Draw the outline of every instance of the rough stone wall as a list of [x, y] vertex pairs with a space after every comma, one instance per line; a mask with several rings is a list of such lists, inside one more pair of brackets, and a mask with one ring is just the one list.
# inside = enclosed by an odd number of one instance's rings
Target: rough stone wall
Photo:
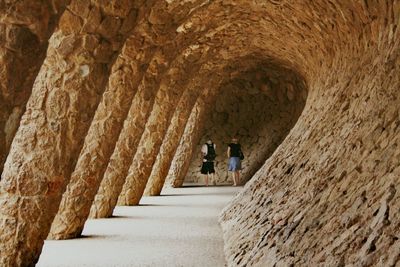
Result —
[[[229, 58], [226, 53], [223, 56], [225, 60], [217, 60], [212, 63], [206, 64], [205, 73], [202, 73], [197, 76], [198, 80], [195, 80], [194, 84], [200, 85], [202, 89], [202, 93], [198, 98], [184, 129], [181, 137], [179, 143], [176, 143], [177, 147], [174, 151], [174, 155], [169, 155], [172, 159], [167, 175], [165, 178], [166, 182], [165, 181], [166, 186], [180, 187], [183, 183], [190, 166], [190, 164], [194, 149], [199, 140], [202, 127], [204, 126], [205, 120], [212, 109], [211, 108], [215, 102], [215, 97], [218, 93], [218, 89], [224, 81], [235, 77], [235, 75], [240, 75], [243, 69], [249, 68], [249, 66], [259, 63], [260, 58], [254, 55], [244, 55], [241, 57], [237, 57], [237, 54], [233, 53], [233, 58], [230, 63], [225, 61]], [[216, 71], [219, 65], [224, 71]], [[207, 77], [207, 80], [203, 82], [202, 77]], [[223, 62], [223, 66], [221, 66], [220, 62]]]
[[[130, 165], [135, 154], [148, 117], [149, 117], [158, 87], [151, 83], [152, 79], [145, 78], [152, 75], [145, 75], [134, 98], [125, 121], [112, 155], [104, 174], [90, 211], [90, 218], [99, 218], [110, 217], [116, 205], [118, 197], [121, 191]], [[158, 65], [160, 54], [156, 52], [152, 60], [149, 65], [150, 70]]]
[[[226, 85], [243, 79], [243, 84], [254, 82], [256, 86], [243, 86], [250, 92], [263, 86], [256, 83], [259, 78], [249, 76], [241, 71], [273, 66], [277, 73], [266, 76], [277, 79], [276, 84], [283, 84], [288, 71], [295, 73], [303, 90], [294, 89], [294, 100], [290, 101], [290, 89], [286, 86], [266, 86], [276, 93], [269, 101], [280, 110], [273, 116], [289, 118], [279, 113], [290, 107], [295, 122], [305, 96], [303, 86], [308, 92], [306, 104], [302, 114], [283, 142], [222, 214], [221, 219], [225, 239], [228, 264], [232, 266], [345, 266], [395, 266], [399, 264], [399, 193], [400, 61], [400, 0], [358, 1], [292, 1], [204, 0], [182, 1], [134, 1], [72, 0], [50, 40], [46, 58], [36, 78], [27, 108], [11, 147], [0, 183], [0, 266], [31, 266], [35, 264], [64, 190], [76, 163], [89, 127], [108, 80], [111, 67], [120, 52], [139, 10], [150, 9], [144, 27], [148, 29], [137, 41], [138, 47], [146, 45], [145, 39], [152, 39], [164, 58], [171, 63], [188, 44], [209, 49], [200, 63], [197, 57], [187, 53], [189, 63], [182, 61], [167, 67], [166, 72], [170, 73], [198, 63], [204, 72], [176, 78], [163, 93], [177, 102], [188, 81], [198, 76], [202, 85], [215, 76]], [[0, 5], [1, 58], [4, 62], [1, 67], [0, 130], [0, 162], [4, 156], [22, 110], [13, 108], [23, 106], [37, 70], [41, 64], [46, 43], [59, 13], [68, 1], [2, 1]], [[129, 166], [144, 166], [148, 175], [163, 137], [152, 133], [165, 131], [171, 114], [164, 116], [150, 107], [160, 86], [153, 82], [163, 80], [163, 74], [144, 64], [145, 72], [105, 173], [118, 178], [118, 183], [106, 179], [105, 188], [112, 191], [124, 182]], [[208, 105], [216, 100], [217, 90], [211, 90], [209, 97], [199, 98], [187, 123], [169, 173], [174, 185], [181, 186], [206, 118], [214, 118], [206, 113]], [[245, 131], [242, 143], [250, 148], [249, 161], [261, 164], [266, 159], [269, 143], [247, 140]], [[93, 171], [100, 175], [112, 150], [112, 145], [89, 152], [105, 153], [102, 164]], [[113, 202], [95, 202], [110, 216]], [[144, 130], [144, 138], [157, 146], [146, 151], [146, 140], [139, 145]], [[214, 122], [222, 121], [227, 117], [217, 110]], [[156, 107], [169, 106], [170, 114], [172, 103], [162, 103], [159, 97]], [[17, 80], [14, 72], [18, 68], [25, 79]], [[259, 129], [274, 128], [260, 121]], [[225, 101], [218, 102], [216, 109], [225, 106]], [[237, 102], [230, 95], [222, 100]], [[257, 168], [247, 167], [249, 174]], [[24, 54], [37, 52], [25, 59]], [[295, 109], [286, 103], [295, 102]], [[155, 120], [160, 120], [161, 129]], [[149, 120], [150, 112], [155, 115]]]
[[192, 158], [194, 147], [200, 137], [199, 135], [200, 129], [203, 125], [206, 111], [206, 106], [210, 103], [208, 103], [202, 98], [198, 98], [193, 108], [189, 117], [175, 154], [172, 160], [171, 165], [166, 178], [166, 186], [181, 187], [184, 181], [184, 178], [189, 168], [191, 158]]
[[201, 89], [199, 88], [189, 86], [183, 93], [174, 113], [167, 131], [164, 137], [158, 154], [147, 183], [144, 194], [152, 196], [160, 195], [162, 189], [173, 157], [175, 153], [186, 124], [192, 109], [199, 95]]
[[25, 106], [31, 93], [33, 84], [45, 57], [49, 38], [57, 24], [59, 18], [69, 1], [64, 0], [50, 1], [13, 1], [0, 1], [0, 114], [0, 173], [2, 172], [4, 163], [14, 136], [19, 124], [20, 119], [25, 110]]
[[[86, 220], [94, 197], [97, 191], [101, 179], [113, 150], [134, 95], [143, 75], [143, 71], [140, 68], [142, 62], [133, 60], [131, 55], [125, 53], [130, 49], [124, 49], [113, 66], [107, 87], [103, 95], [85, 139], [84, 145], [79, 156], [77, 163], [61, 202], [58, 213], [53, 222], [49, 237], [49, 239], [60, 239], [79, 236]], [[125, 47], [131, 45], [132, 39], [126, 42]], [[144, 55], [143, 60], [148, 59]]]
[[[230, 81], [219, 89], [221, 91], [215, 98], [215, 104], [210, 107], [202, 129], [200, 141], [196, 146], [190, 168], [184, 181], [199, 183], [203, 183], [204, 177], [200, 174], [200, 170], [202, 162], [201, 147], [206, 141], [207, 136], [211, 137], [217, 148], [217, 157], [215, 163], [216, 175], [211, 183], [218, 184], [232, 184], [231, 174], [227, 170], [228, 161], [226, 151], [233, 135], [238, 136], [246, 159], [242, 163], [241, 182], [244, 183], [249, 180], [282, 141], [297, 120], [304, 106], [306, 94], [303, 82], [294, 74], [287, 71], [274, 69], [270, 67], [264, 70], [259, 66], [257, 70], [251, 69], [239, 77]], [[272, 76], [276, 73], [282, 76]]]
[[[118, 201], [118, 205], [137, 205], [141, 198], [154, 163], [166, 131], [170, 122], [176, 104], [182, 95], [184, 86], [178, 83], [183, 83], [187, 82], [188, 77], [191, 77], [191, 72], [195, 72], [198, 68], [198, 65], [194, 64], [189, 65], [189, 57], [184, 53], [179, 56], [161, 82], [159, 91], [157, 93], [152, 111], [147, 123], [141, 139], [139, 143], [139, 147], [132, 162]], [[187, 50], [196, 58], [200, 59], [204, 52], [203, 48], [199, 49], [190, 47]], [[180, 64], [181, 68], [175, 66]]]
[[6, 266], [33, 265], [37, 260], [53, 219], [56, 214], [62, 196], [76, 161], [92, 118], [106, 84], [110, 68], [129, 33], [125, 31], [124, 22], [129, 23], [130, 13], [136, 9], [130, 4], [122, 6], [114, 5], [112, 1], [106, 3], [94, 1], [73, 1], [61, 17], [57, 31], [51, 36], [46, 58], [33, 86], [32, 94], [11, 147], [3, 172], [0, 190], [0, 221], [1, 225], [0, 264]]
[[[284, 24], [293, 31], [311, 37], [308, 44], [317, 44], [322, 32], [325, 40], [313, 49], [313, 56], [303, 62], [321, 58], [321, 65], [316, 65], [305, 76], [309, 86], [309, 95], [305, 109], [297, 124], [277, 150], [222, 214], [221, 221], [224, 230], [228, 263], [232, 266], [399, 266], [400, 244], [398, 232], [400, 225], [399, 209], [400, 205], [399, 185], [400, 97], [398, 89], [400, 85], [400, 1], [365, 1], [355, 3], [321, 2], [316, 6], [308, 6], [295, 15], [293, 21], [288, 21]], [[271, 19], [277, 19], [283, 10], [271, 11]], [[322, 62], [321, 54], [326, 54]], [[313, 14], [308, 17], [301, 14]]]
[[[169, 62], [175, 56], [184, 51], [184, 55], [190, 63], [196, 62], [197, 56], [190, 51], [197, 50], [199, 46], [196, 42], [189, 46], [191, 39], [197, 40], [197, 36], [207, 31], [209, 27], [215, 27], [213, 20], [208, 20], [206, 24], [202, 24], [202, 26], [191, 29], [191, 26], [185, 26], [193, 24], [191, 20], [198, 21], [202, 16], [206, 16], [205, 7], [208, 4], [200, 1], [196, 1], [188, 3], [177, 3], [167, 7], [169, 8], [168, 15], [161, 9], [153, 8], [150, 16], [151, 22], [156, 24], [160, 29], [152, 27], [158, 40], [157, 44], [163, 44], [159, 52], [169, 60], [154, 59], [157, 63]], [[139, 109], [140, 116], [135, 115], [129, 116], [121, 133], [115, 150], [106, 171], [95, 202], [92, 209], [91, 216], [96, 217], [106, 217], [111, 216], [112, 211], [124, 180], [127, 173], [129, 164], [133, 163], [138, 164], [144, 163], [140, 161], [131, 162], [136, 153], [139, 141], [144, 130], [143, 128], [149, 116], [141, 116], [148, 112], [148, 105], [143, 106], [135, 100], [138, 106], [132, 105], [131, 111], [137, 113]], [[145, 84], [150, 87], [143, 92], [146, 102], [149, 97], [146, 93], [159, 88], [156, 80], [163, 76], [158, 74], [154, 79], [149, 79]], [[177, 22], [186, 19], [188, 15], [193, 16], [177, 28]], [[152, 12], [155, 10], [160, 16], [164, 16], [164, 20], [158, 20]], [[179, 82], [179, 78], [171, 87], [165, 90], [177, 90], [173, 87]], [[177, 16], [171, 20], [166, 18], [173, 15]], [[156, 75], [151, 70], [149, 76]], [[149, 157], [145, 157], [148, 162], [152, 162]], [[171, 25], [165, 23], [164, 21], [170, 21]], [[136, 121], [137, 117], [141, 117], [140, 121]], [[190, 47], [185, 52], [185, 46]], [[187, 8], [192, 5], [191, 9]], [[170, 39], [174, 40], [172, 43]], [[152, 168], [150, 166], [145, 168]]]
[[[174, 56], [175, 45], [168, 45], [165, 36], [176, 37], [171, 33], [175, 25], [164, 25], [163, 34], [152, 36], [155, 32], [153, 28], [149, 26], [149, 20], [155, 20], [159, 14], [152, 13], [154, 9], [146, 9], [144, 5], [140, 12], [137, 24], [134, 29], [121, 52], [120, 56], [113, 67], [113, 71], [109, 79], [109, 85], [98, 108], [86, 138], [85, 143], [69, 184], [62, 200], [58, 215], [54, 221], [50, 237], [59, 239], [79, 236], [89, 213], [91, 205], [100, 185], [103, 175], [122, 129], [124, 120], [131, 106], [134, 93], [140, 83], [139, 101], [134, 101], [132, 108], [137, 108], [136, 103], [143, 102], [143, 96], [151, 99], [158, 86], [159, 81]], [[161, 39], [166, 43], [162, 48], [157, 48], [157, 42]], [[146, 114], [146, 109], [134, 111], [137, 113], [141, 111]], [[135, 134], [139, 137], [142, 133], [138, 130]], [[174, 10], [170, 9], [170, 13], [175, 14]], [[131, 150], [137, 150], [134, 145]], [[136, 18], [131, 18], [133, 23]], [[154, 101], [147, 101], [151, 104]], [[137, 127], [141, 128], [140, 123]]]

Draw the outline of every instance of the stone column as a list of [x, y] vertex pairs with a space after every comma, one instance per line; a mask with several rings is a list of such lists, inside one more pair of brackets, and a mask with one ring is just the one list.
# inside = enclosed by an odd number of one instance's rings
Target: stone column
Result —
[[[139, 149], [136, 153], [128, 172], [128, 175], [118, 200], [118, 205], [137, 205], [141, 198], [153, 165], [160, 148], [163, 138], [170, 122], [176, 104], [180, 99], [183, 91], [185, 80], [198, 69], [199, 60], [195, 58], [201, 54], [202, 49], [197, 46], [192, 46], [182, 53], [183, 57], [179, 57], [175, 64], [180, 67], [171, 67], [167, 75], [161, 84], [158, 92], [156, 98], [151, 115], [148, 121], [144, 132], [139, 144]], [[191, 61], [190, 67], [187, 60], [189, 57]], [[197, 65], [192, 63], [197, 62]]]
[[155, 54], [150, 64], [149, 69], [143, 79], [136, 95], [133, 101], [112, 155], [105, 172], [98, 191], [93, 202], [89, 217], [96, 218], [110, 217], [116, 204], [127, 174], [130, 165], [135, 154], [141, 137], [152, 108], [157, 90], [160, 77], [155, 77], [152, 73], [158, 74], [157, 70], [165, 61], [162, 53], [159, 49]]
[[183, 133], [188, 119], [201, 89], [202, 88], [190, 88], [185, 90], [174, 114], [165, 136], [152, 171], [144, 194], [153, 196], [160, 195], [168, 171], [180, 139]]
[[199, 97], [194, 107], [193, 108], [187, 123], [183, 134], [173, 159], [166, 179], [167, 183], [175, 187], [181, 187], [183, 183], [186, 174], [190, 165], [191, 158], [192, 158], [195, 145], [197, 144], [200, 137], [200, 131], [203, 125], [206, 111], [206, 106], [207, 104], [202, 97]]
[[108, 78], [111, 63], [120, 50], [121, 44], [127, 36], [121, 30], [132, 9], [128, 2], [120, 9], [113, 1], [97, 3], [99, 1], [78, 1], [82, 5], [76, 13], [65, 11], [60, 20], [59, 29], [50, 40], [47, 56], [34, 85], [32, 93], [27, 105], [27, 109], [21, 120], [21, 124], [12, 144], [3, 172], [3, 179], [0, 185], [0, 236], [2, 241], [0, 245], [1, 256], [0, 266], [30, 266], [36, 263], [42, 248], [44, 240], [47, 236], [53, 219], [57, 212], [62, 194], [69, 179], [88, 128]]
[[208, 86], [209, 90], [206, 90], [197, 100], [191, 112], [183, 134], [176, 151], [166, 178], [166, 183], [174, 187], [181, 187], [182, 185], [190, 165], [190, 161], [192, 158], [194, 149], [200, 138], [200, 132], [203, 126], [205, 117], [207, 114], [207, 107], [211, 105], [210, 101], [212, 101], [217, 91], [218, 85], [221, 81], [221, 78], [215, 83], [211, 83], [212, 85]]
[[89, 214], [90, 208], [116, 143], [126, 117], [132, 102], [133, 97], [146, 69], [145, 67], [148, 63], [153, 53], [145, 44], [141, 49], [138, 47], [132, 48], [141, 36], [134, 34], [132, 38], [129, 38], [121, 54], [118, 58], [112, 69], [107, 89], [103, 95], [102, 100], [97, 110], [87, 135], [76, 166], [62, 199], [58, 213], [53, 222], [48, 238], [53, 239], [64, 239], [76, 237], [80, 235], [83, 229], [84, 224]]
[[[25, 107], [31, 92], [33, 84], [45, 57], [48, 44], [48, 40], [54, 29], [59, 19], [69, 1], [62, 0], [52, 1], [31, 1], [28, 6], [27, 1], [20, 1], [15, 0], [0, 4], [0, 112], [0, 173], [2, 172], [4, 162], [9, 151], [10, 146], [16, 131], [19, 125], [20, 119], [25, 110]], [[74, 10], [74, 5], [70, 7]]]
[[[107, 168], [91, 209], [89, 218], [97, 218], [110, 217], [116, 204], [134, 155], [135, 155], [139, 140], [144, 130], [144, 125], [148, 118], [148, 108], [153, 105], [153, 95], [158, 83], [147, 79], [146, 83], [149, 88], [141, 93], [142, 98], [136, 97], [122, 131], [113, 154]], [[180, 51], [177, 48], [185, 47], [200, 35], [202, 31], [191, 31], [173, 28], [178, 24], [183, 23], [187, 18], [186, 14], [175, 18], [173, 25], [165, 24], [165, 18], [161, 20], [154, 15], [158, 12], [153, 10], [149, 19], [152, 25], [152, 29], [156, 31], [157, 44], [162, 45], [165, 56], [172, 58]], [[169, 12], [175, 14], [185, 10], [185, 6], [190, 7], [193, 3], [178, 3], [168, 4]], [[193, 10], [194, 13], [188, 13], [192, 15], [202, 10]], [[205, 24], [203, 30], [205, 31], [209, 24]], [[188, 57], [193, 57], [189, 52]], [[194, 5], [202, 3], [199, 2]]]

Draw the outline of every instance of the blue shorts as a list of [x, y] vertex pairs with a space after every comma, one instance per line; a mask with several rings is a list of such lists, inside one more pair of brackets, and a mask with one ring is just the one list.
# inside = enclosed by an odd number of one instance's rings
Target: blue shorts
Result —
[[229, 162], [228, 171], [236, 171], [241, 170], [241, 162], [239, 157], [230, 157]]

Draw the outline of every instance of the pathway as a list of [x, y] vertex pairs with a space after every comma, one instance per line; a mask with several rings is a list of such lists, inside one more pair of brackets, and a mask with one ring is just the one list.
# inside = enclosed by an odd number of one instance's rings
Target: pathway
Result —
[[194, 186], [177, 189], [168, 189], [163, 191], [161, 197], [143, 197], [140, 206], [130, 207], [117, 207], [113, 218], [107, 219], [90, 220], [86, 223], [82, 238], [62, 241], [46, 241], [37, 267], [78, 266], [110, 266], [140, 267], [149, 266], [155, 267], [160, 266], [188, 266], [214, 267], [225, 266], [223, 247], [222, 232], [217, 221], [219, 213], [240, 188], [228, 187], [198, 187]]

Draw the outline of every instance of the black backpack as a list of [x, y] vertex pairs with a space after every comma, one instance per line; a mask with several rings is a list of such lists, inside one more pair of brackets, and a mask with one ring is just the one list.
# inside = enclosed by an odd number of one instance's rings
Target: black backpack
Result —
[[244, 160], [244, 158], [245, 158], [243, 153], [241, 149], [241, 147], [239, 151], [239, 156], [240, 160]]
[[205, 157], [204, 157], [207, 161], [211, 161], [215, 160], [216, 156], [215, 149], [214, 150], [214, 145], [213, 143], [211, 144], [206, 143], [207, 147], [207, 153]]

